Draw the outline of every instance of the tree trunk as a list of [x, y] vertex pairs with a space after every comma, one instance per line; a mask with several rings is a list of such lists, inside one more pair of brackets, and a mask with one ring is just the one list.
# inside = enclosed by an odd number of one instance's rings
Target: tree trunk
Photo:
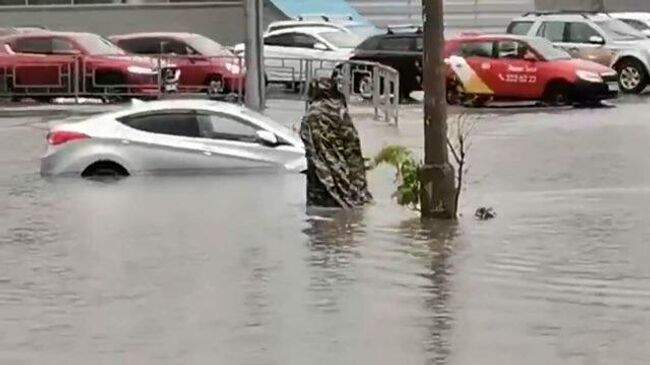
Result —
[[445, 70], [443, 62], [444, 33], [443, 12], [443, 0], [423, 0], [424, 38], [424, 59], [423, 64], [424, 80], [423, 87], [425, 95], [424, 114], [425, 161], [421, 173], [421, 212], [423, 218], [437, 218], [452, 219], [456, 218], [455, 198], [456, 192], [454, 170], [449, 161], [447, 146], [447, 121], [445, 79]]

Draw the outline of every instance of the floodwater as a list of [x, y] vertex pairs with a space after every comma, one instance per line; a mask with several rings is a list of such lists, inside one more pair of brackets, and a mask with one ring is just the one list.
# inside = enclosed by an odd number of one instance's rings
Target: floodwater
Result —
[[[112, 183], [66, 179], [44, 180], [36, 173], [44, 139], [41, 118], [0, 118], [0, 285], [0, 364], [482, 364], [646, 364], [650, 354], [650, 212], [649, 119], [644, 99], [634, 99], [613, 109], [542, 111], [490, 111], [483, 114], [471, 137], [470, 168], [459, 223], [421, 223], [415, 214], [397, 207], [391, 200], [392, 173], [388, 168], [370, 172], [370, 182], [378, 204], [359, 212], [305, 212], [302, 175], [169, 177], [136, 177]], [[368, 121], [359, 124], [366, 149], [370, 153], [386, 142], [397, 141], [419, 150], [422, 138], [416, 110], [405, 110], [400, 128]], [[499, 215], [494, 221], [477, 222], [471, 214], [479, 206], [493, 206]]]

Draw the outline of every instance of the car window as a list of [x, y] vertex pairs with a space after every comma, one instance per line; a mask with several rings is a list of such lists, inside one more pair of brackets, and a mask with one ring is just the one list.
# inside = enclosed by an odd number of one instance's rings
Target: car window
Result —
[[127, 39], [118, 41], [118, 45], [125, 50], [131, 53], [138, 54], [159, 54], [161, 49], [161, 44], [160, 46], [161, 38], [138, 38], [136, 39]]
[[566, 23], [564, 22], [543, 22], [537, 32], [538, 36], [545, 38], [552, 42], [564, 42], [564, 38]]
[[70, 42], [66, 40], [62, 39], [54, 38], [51, 43], [52, 49], [52, 53], [64, 53], [76, 50], [76, 47]]
[[644, 31], [650, 29], [650, 26], [649, 26], [645, 23], [641, 21], [633, 19], [621, 19], [621, 21], [622, 21], [635, 29], [640, 31]]
[[16, 52], [22, 53], [45, 54], [50, 54], [52, 51], [52, 43], [51, 39], [47, 38], [24, 38], [22, 39], [18, 39], [13, 47]]
[[596, 21], [595, 23], [605, 35], [612, 40], [617, 41], [626, 41], [643, 40], [647, 37], [642, 33], [629, 25], [617, 19], [606, 19], [608, 20]]
[[527, 35], [534, 23], [535, 22], [529, 21], [515, 21], [517, 22], [513, 22], [508, 26], [507, 31], [507, 33], [512, 34], [523, 35]]
[[363, 50], [377, 50], [379, 46], [380, 40], [380, 36], [374, 36], [367, 39], [360, 44], [357, 48]]
[[198, 115], [200, 126], [200, 133], [202, 137], [206, 138], [228, 140], [232, 141], [253, 142], [257, 142], [257, 137], [256, 133], [258, 129], [252, 125], [243, 120], [237, 119], [227, 115], [214, 113], [201, 113]]
[[172, 39], [161, 39], [162, 44], [162, 48], [163, 54], [167, 54], [184, 55], [193, 54], [193, 52], [189, 51], [187, 45], [182, 42]]
[[576, 43], [589, 43], [589, 39], [594, 36], [601, 37], [599, 33], [593, 28], [589, 24], [582, 22], [572, 22], [568, 24], [567, 42]]
[[293, 35], [293, 47], [306, 48], [313, 49], [315, 44], [320, 42], [317, 39], [309, 35], [296, 33], [294, 34]]
[[264, 44], [270, 46], [290, 47], [294, 46], [293, 41], [293, 35], [290, 33], [286, 34], [284, 34], [269, 36], [264, 39]]
[[386, 51], [402, 51], [406, 52], [414, 50], [412, 39], [412, 37], [389, 37], [382, 40], [380, 44], [380, 49]]
[[530, 51], [530, 47], [524, 43], [517, 41], [508, 40], [506, 41], [499, 41], [497, 45], [497, 57], [503, 59], [523, 59], [526, 52]]
[[467, 42], [460, 45], [458, 55], [465, 57], [480, 57], [489, 58], [493, 57], [493, 52], [494, 42]]
[[120, 122], [133, 128], [139, 130], [159, 134], [188, 137], [200, 137], [198, 120], [195, 113], [187, 112], [170, 112], [168, 113], [157, 113], [138, 115], [121, 118]]

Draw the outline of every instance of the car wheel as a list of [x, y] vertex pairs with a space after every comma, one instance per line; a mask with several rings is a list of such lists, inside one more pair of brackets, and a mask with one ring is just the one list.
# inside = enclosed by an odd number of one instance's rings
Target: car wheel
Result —
[[210, 77], [207, 81], [207, 95], [210, 97], [215, 97], [222, 96], [224, 92], [225, 84], [224, 86], [223, 78], [219, 75], [210, 76]]
[[554, 83], [549, 85], [545, 93], [543, 100], [547, 105], [554, 106], [565, 106], [572, 105], [572, 99], [571, 90], [570, 86], [564, 83]]
[[81, 176], [84, 178], [95, 179], [108, 178], [112, 178], [117, 179], [129, 176], [128, 171], [124, 167], [119, 164], [112, 161], [99, 161], [94, 163], [89, 166], [82, 172]]
[[449, 78], [447, 82], [446, 89], [446, 100], [448, 105], [458, 105], [463, 103], [463, 98], [465, 94], [461, 81], [455, 76], [453, 78]]
[[629, 59], [620, 63], [616, 68], [619, 75], [619, 84], [623, 93], [630, 93], [639, 94], [648, 86], [648, 74], [643, 64], [637, 60]]

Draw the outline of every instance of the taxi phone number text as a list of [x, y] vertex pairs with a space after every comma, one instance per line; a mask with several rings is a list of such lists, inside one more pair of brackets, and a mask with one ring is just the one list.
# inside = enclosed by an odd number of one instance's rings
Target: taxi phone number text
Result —
[[499, 74], [499, 78], [503, 81], [509, 83], [536, 83], [537, 81], [537, 77], [536, 75], [516, 74], [506, 74], [505, 76], [501, 74]]

